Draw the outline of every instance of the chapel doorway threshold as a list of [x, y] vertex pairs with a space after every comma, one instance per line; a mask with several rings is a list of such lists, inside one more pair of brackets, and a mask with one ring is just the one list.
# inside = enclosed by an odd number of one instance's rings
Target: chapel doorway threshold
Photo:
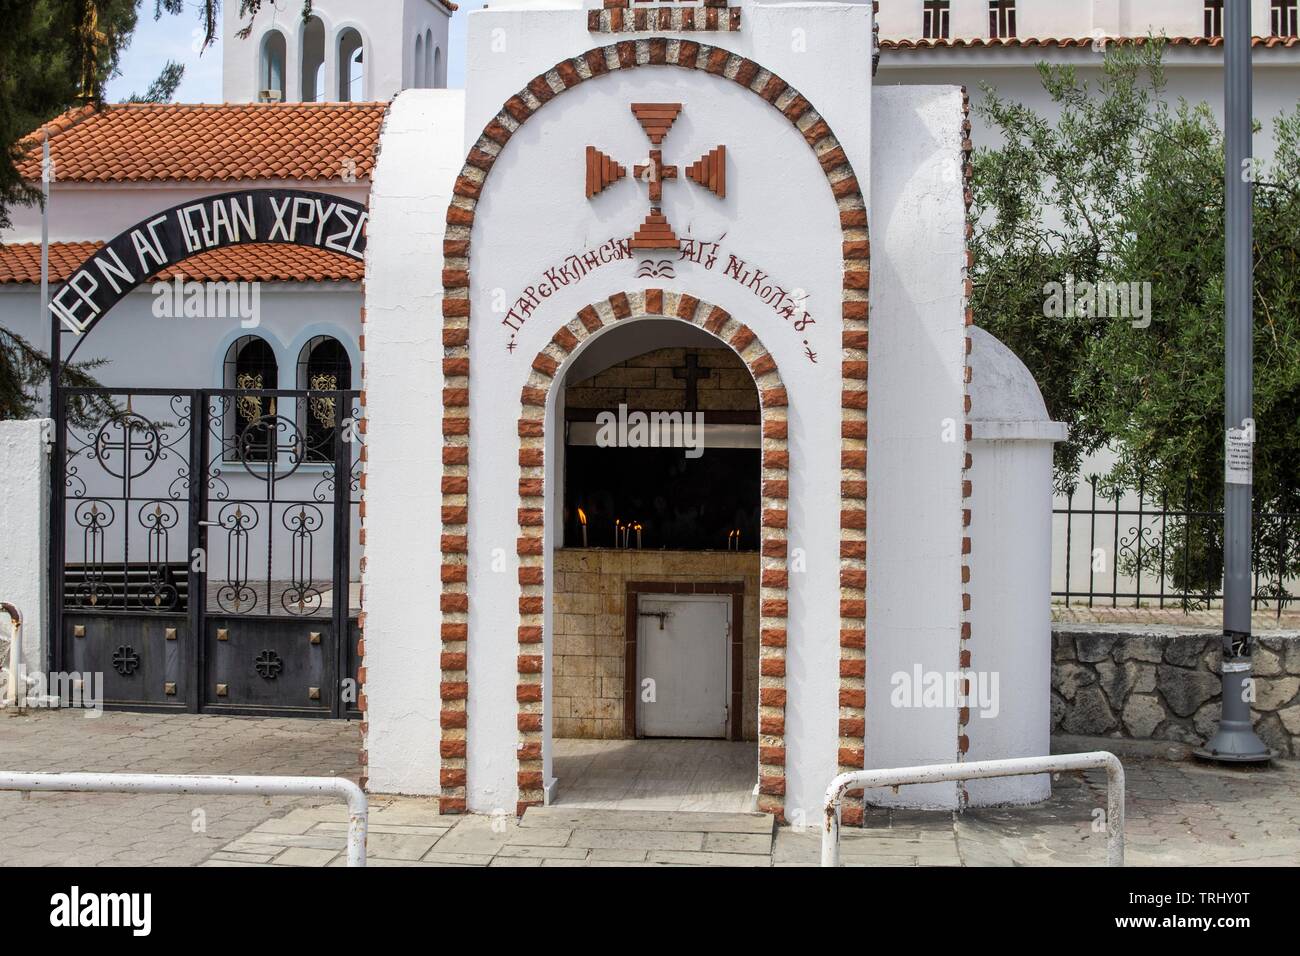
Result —
[[756, 747], [753, 741], [678, 739], [609, 740], [557, 739], [553, 740], [553, 771], [557, 784], [553, 806], [578, 809], [653, 810], [735, 813], [752, 812], [755, 808], [755, 789], [758, 773]]

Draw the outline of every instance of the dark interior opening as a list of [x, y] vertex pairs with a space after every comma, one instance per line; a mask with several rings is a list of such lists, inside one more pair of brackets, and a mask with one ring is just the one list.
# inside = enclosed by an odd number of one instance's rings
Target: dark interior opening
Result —
[[594, 343], [566, 374], [564, 395], [563, 540], [565, 547], [616, 548], [686, 551], [755, 551], [759, 548], [761, 520], [761, 413], [754, 379], [740, 357], [704, 332], [686, 325], [647, 322], [621, 327]]
[[[680, 448], [609, 448], [570, 445], [566, 447], [565, 542], [568, 547], [582, 547], [583, 538], [579, 507], [587, 517], [587, 544], [591, 547], [615, 547], [615, 521], [641, 525], [641, 548], [659, 550], [756, 550], [759, 542], [760, 451], [756, 449], [705, 449], [700, 459], [688, 459]], [[628, 546], [637, 547], [636, 531], [629, 535]]]

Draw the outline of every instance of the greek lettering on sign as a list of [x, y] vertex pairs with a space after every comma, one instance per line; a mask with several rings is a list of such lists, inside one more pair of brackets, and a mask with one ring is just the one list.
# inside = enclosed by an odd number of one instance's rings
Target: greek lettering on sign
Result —
[[[687, 238], [681, 240], [677, 263], [689, 262], [708, 272], [719, 272], [742, 287], [789, 324], [794, 333], [810, 335], [809, 328], [818, 322], [807, 307], [808, 294], [799, 288], [779, 284], [769, 273], [722, 248], [720, 242]], [[557, 290], [576, 284], [596, 269], [608, 263], [634, 258], [629, 239], [611, 239], [595, 249], [569, 255], [560, 263], [546, 269], [517, 295], [500, 323], [511, 331], [506, 347], [512, 354], [517, 346], [517, 335], [535, 310]], [[676, 278], [670, 260], [643, 259], [637, 274], [638, 278]], [[817, 364], [818, 356], [807, 339], [801, 341], [805, 357], [813, 364]]]
[[364, 258], [368, 212], [362, 204], [340, 197], [292, 189], [256, 189], [217, 195], [179, 205], [139, 223], [111, 240], [84, 262], [52, 296], [49, 308], [67, 329], [79, 334], [88, 330], [100, 317], [138, 286], [164, 270], [196, 254], [242, 243], [283, 243], [313, 247], [338, 253], [359, 261]]

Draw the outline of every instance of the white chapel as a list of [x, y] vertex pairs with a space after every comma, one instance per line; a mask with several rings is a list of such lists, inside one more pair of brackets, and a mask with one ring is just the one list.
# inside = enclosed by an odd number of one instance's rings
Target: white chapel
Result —
[[[41, 209], [21, 209], [0, 240], [0, 323], [72, 363], [55, 396], [52, 450], [31, 490], [49, 567], [0, 569], [23, 580], [35, 609], [24, 656], [56, 670], [102, 673], [109, 707], [360, 720], [365, 784], [373, 792], [436, 795], [444, 813], [508, 813], [574, 798], [585, 746], [616, 744], [620, 771], [663, 770], [668, 784], [793, 822], [816, 819], [829, 780], [844, 770], [1045, 754], [1049, 749], [1051, 446], [1063, 437], [1020, 360], [978, 326], [968, 302], [970, 103], [961, 86], [875, 83], [872, 4], [685, 0], [504, 0], [467, 14], [440, 0], [317, 0], [306, 22], [297, 3], [268, 4], [247, 26], [228, 3], [222, 41], [225, 104], [114, 105], [68, 113], [34, 133], [54, 164], [48, 211], [50, 311], [41, 308]], [[844, 821], [861, 820], [863, 803], [951, 808], [1044, 799], [1046, 777], [855, 795]], [[451, 17], [466, 18], [465, 86], [447, 89]], [[672, 774], [670, 742], [697, 741], [704, 762]]]

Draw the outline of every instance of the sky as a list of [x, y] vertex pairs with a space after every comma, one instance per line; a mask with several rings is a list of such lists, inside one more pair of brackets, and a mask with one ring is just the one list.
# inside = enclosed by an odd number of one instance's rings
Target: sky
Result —
[[[139, 22], [130, 44], [121, 58], [119, 75], [110, 80], [106, 89], [106, 101], [115, 103], [136, 93], [143, 94], [169, 59], [185, 65], [185, 76], [174, 98], [178, 102], [222, 102], [221, 39], [199, 54], [202, 37], [197, 2], [187, 0], [185, 13], [173, 16], [165, 14], [156, 22], [153, 17], [154, 0], [141, 0]], [[466, 12], [483, 7], [486, 0], [459, 0], [459, 11], [453, 16], [450, 28], [448, 70], [448, 87], [464, 87]], [[238, 0], [227, 0], [229, 4], [237, 5]]]

